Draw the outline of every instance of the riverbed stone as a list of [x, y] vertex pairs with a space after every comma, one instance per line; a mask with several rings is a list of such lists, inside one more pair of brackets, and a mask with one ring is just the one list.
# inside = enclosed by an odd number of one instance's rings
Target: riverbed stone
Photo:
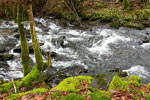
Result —
[[107, 90], [109, 86], [109, 85], [112, 80], [112, 78], [116, 75], [118, 74], [114, 72], [108, 72], [110, 73], [98, 74], [93, 76], [92, 85], [93, 88]]
[[[25, 32], [26, 38], [30, 39], [31, 38], [30, 31], [31, 30], [26, 30], [25, 28]], [[18, 32], [12, 36], [16, 37], [15, 38], [19, 39], [20, 37], [20, 35], [18, 29], [16, 29], [15, 32]]]
[[149, 42], [149, 38], [147, 36], [143, 36], [145, 37], [142, 37], [141, 41], [143, 42], [141, 43], [148, 43]]
[[[18, 46], [14, 48], [13, 51], [13, 52], [17, 53], [21, 53], [21, 48], [22, 47]], [[34, 51], [32, 47], [32, 44], [30, 43], [28, 44], [29, 48], [29, 53], [32, 53], [30, 54], [34, 53]], [[40, 46], [44, 45], [44, 43], [39, 43]]]
[[14, 55], [13, 54], [5, 53], [0, 53], [0, 59], [1, 61], [5, 61], [13, 59]]
[[5, 69], [3, 70], [8, 70], [9, 66], [6, 61], [0, 61], [0, 68]]
[[88, 70], [84, 69], [83, 66], [75, 65], [74, 66], [66, 68], [63, 69], [58, 71], [53, 67], [51, 67], [45, 70], [44, 78], [46, 82], [50, 87], [54, 87], [58, 85], [60, 82], [66, 78], [74, 76], [83, 75], [81, 74], [87, 73]]
[[0, 39], [1, 39], [0, 44], [0, 53], [4, 53], [10, 51], [14, 46], [15, 48], [16, 43], [17, 45], [17, 40], [11, 37], [7, 36], [1, 36]]

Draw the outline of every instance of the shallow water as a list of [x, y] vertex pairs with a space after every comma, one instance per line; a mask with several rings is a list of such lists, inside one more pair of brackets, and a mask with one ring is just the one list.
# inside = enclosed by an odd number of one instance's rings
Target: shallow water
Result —
[[[48, 19], [44, 19], [42, 18], [40, 19], [36, 18], [35, 20], [37, 24], [38, 22], [36, 29], [38, 37], [40, 43], [44, 43], [44, 44], [41, 48], [45, 61], [46, 59], [46, 55], [45, 55], [47, 50], [51, 51], [56, 52], [58, 57], [52, 59], [53, 64], [54, 68], [55, 66], [58, 70], [61, 69], [69, 67], [72, 67], [76, 65], [83, 67], [90, 70], [92, 72], [100, 73], [109, 71], [110, 70], [114, 68], [119, 68], [125, 71], [130, 75], [137, 75], [147, 80], [150, 79], [150, 43], [142, 43], [142, 41], [143, 37], [147, 37], [150, 38], [149, 33], [150, 35], [150, 28], [149, 28], [142, 30], [138, 30], [130, 28], [120, 27], [119, 29], [115, 29], [111, 28], [107, 25], [101, 25], [95, 26], [91, 28], [82, 30], [69, 28], [64, 28], [56, 24], [52, 20]], [[15, 59], [13, 60], [7, 61], [10, 67], [5, 71], [1, 71], [0, 73], [0, 77], [5, 78], [3, 79], [8, 79], [11, 77], [19, 78], [23, 77], [22, 71], [22, 67], [20, 63], [20, 54], [14, 53], [13, 54], [13, 49], [8, 52], [15, 55]], [[1, 30], [4, 28], [17, 28], [17, 25], [15, 23], [11, 22], [7, 25], [5, 20], [0, 26]], [[0, 35], [0, 42], [4, 42], [6, 38], [2, 35], [1, 37]], [[35, 62], [35, 58], [31, 53], [30, 56], [34, 63]], [[29, 25], [25, 21], [26, 29], [29, 29]], [[20, 44], [19, 40], [15, 39], [18, 41], [16, 45]], [[11, 34], [10, 38], [14, 38]], [[31, 43], [31, 41], [29, 38], [29, 43]], [[8, 71], [11, 70], [13, 71]]]

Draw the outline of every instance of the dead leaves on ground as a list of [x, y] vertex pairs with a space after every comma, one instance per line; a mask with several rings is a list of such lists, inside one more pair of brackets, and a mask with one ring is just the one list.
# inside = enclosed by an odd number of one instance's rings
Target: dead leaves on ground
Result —
[[[130, 84], [127, 88], [126, 90], [119, 90], [121, 91], [114, 90], [108, 91], [111, 92], [111, 97], [110, 95], [111, 100], [146, 100], [146, 96], [150, 95], [150, 89], [149, 91], [146, 87], [146, 85], [136, 86], [134, 84]], [[49, 91], [42, 94], [35, 93], [35, 94], [30, 93], [22, 96], [20, 99], [21, 100], [60, 100], [52, 96], [57, 93], [55, 92], [57, 91], [53, 91], [49, 90]], [[91, 96], [85, 96], [88, 94], [92, 92], [92, 91], [89, 90], [89, 85], [87, 81], [81, 81], [80, 85], [76, 86], [77, 87], [75, 88], [80, 90], [78, 94], [83, 96], [84, 98], [84, 100], [93, 100]], [[10, 94], [6, 93], [2, 93], [0, 97], [0, 100], [7, 100], [6, 97], [7, 96]], [[63, 98], [70, 93], [72, 92], [62, 91], [61, 94], [58, 95], [62, 98]], [[23, 91], [26, 89], [22, 89]]]

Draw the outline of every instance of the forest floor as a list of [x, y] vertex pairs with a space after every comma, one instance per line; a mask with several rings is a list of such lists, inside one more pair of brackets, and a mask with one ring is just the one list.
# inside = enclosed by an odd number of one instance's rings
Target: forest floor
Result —
[[[109, 84], [105, 84], [105, 86], [109, 85], [110, 86], [106, 89], [98, 88], [100, 89], [98, 89], [91, 87], [92, 82], [93, 78], [90, 76], [77, 76], [75, 77], [71, 77], [64, 80], [57, 86], [51, 89], [39, 83], [38, 84], [33, 84], [31, 88], [29, 89], [28, 89], [25, 87], [18, 89], [18, 93], [14, 93], [14, 88], [10, 88], [12, 89], [8, 92], [1, 92], [0, 100], [150, 100], [150, 84], [146, 85], [141, 83], [141, 81], [139, 77], [137, 76], [130, 76], [124, 77], [114, 76], [112, 80]], [[107, 80], [107, 77], [106, 79], [103, 80]], [[100, 83], [102, 81], [101, 79]]]
[[[123, 1], [119, 1], [107, 0], [108, 1], [102, 0], [85, 0], [80, 3], [74, 4], [74, 6], [69, 3], [61, 1], [62, 0], [58, 1], [52, 0], [51, 1], [47, 3], [43, 10], [43, 13], [47, 15], [52, 15], [59, 19], [63, 18], [75, 25], [77, 26], [81, 25], [82, 26], [87, 26], [101, 24], [111, 24], [109, 25], [115, 28], [119, 28], [121, 26], [131, 27], [135, 28], [142, 29], [146, 27], [150, 27], [150, 4], [146, 3], [141, 3], [138, 1], [129, 1], [128, 6], [125, 8]], [[66, 22], [63, 21], [65, 20], [61, 20], [60, 23], [65, 26]]]

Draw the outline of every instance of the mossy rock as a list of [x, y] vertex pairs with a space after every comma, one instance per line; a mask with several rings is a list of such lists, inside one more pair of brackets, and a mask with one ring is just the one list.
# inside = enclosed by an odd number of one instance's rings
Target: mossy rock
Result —
[[124, 78], [120, 78], [120, 77], [116, 75], [117, 76], [114, 76], [109, 86], [109, 90], [126, 90], [127, 88], [130, 84], [134, 84], [136, 86], [140, 86], [141, 82], [141, 78], [137, 76], [129, 76]]
[[62, 100], [84, 100], [84, 97], [80, 95], [72, 93], [73, 94], [70, 94], [64, 97]]
[[28, 93], [35, 94], [36, 93], [41, 94], [48, 91], [46, 90], [48, 89], [42, 88], [37, 88], [39, 89], [34, 89], [30, 91], [25, 92], [16, 94], [11, 94], [13, 95], [7, 96], [7, 99], [10, 100], [18, 100], [24, 95], [30, 94]]
[[93, 77], [92, 83], [92, 87], [98, 89], [102, 89], [107, 90], [109, 85], [112, 80], [112, 79], [116, 74], [117, 76], [117, 73], [109, 72], [111, 73], [107, 73], [95, 75]]
[[65, 79], [61, 82], [60, 83], [59, 85], [51, 89], [53, 91], [67, 91], [78, 92], [79, 90], [80, 89], [75, 88], [81, 84], [81, 81], [87, 81], [89, 87], [90, 86], [91, 86], [92, 77], [90, 76], [77, 76], [75, 77], [70, 77]]

